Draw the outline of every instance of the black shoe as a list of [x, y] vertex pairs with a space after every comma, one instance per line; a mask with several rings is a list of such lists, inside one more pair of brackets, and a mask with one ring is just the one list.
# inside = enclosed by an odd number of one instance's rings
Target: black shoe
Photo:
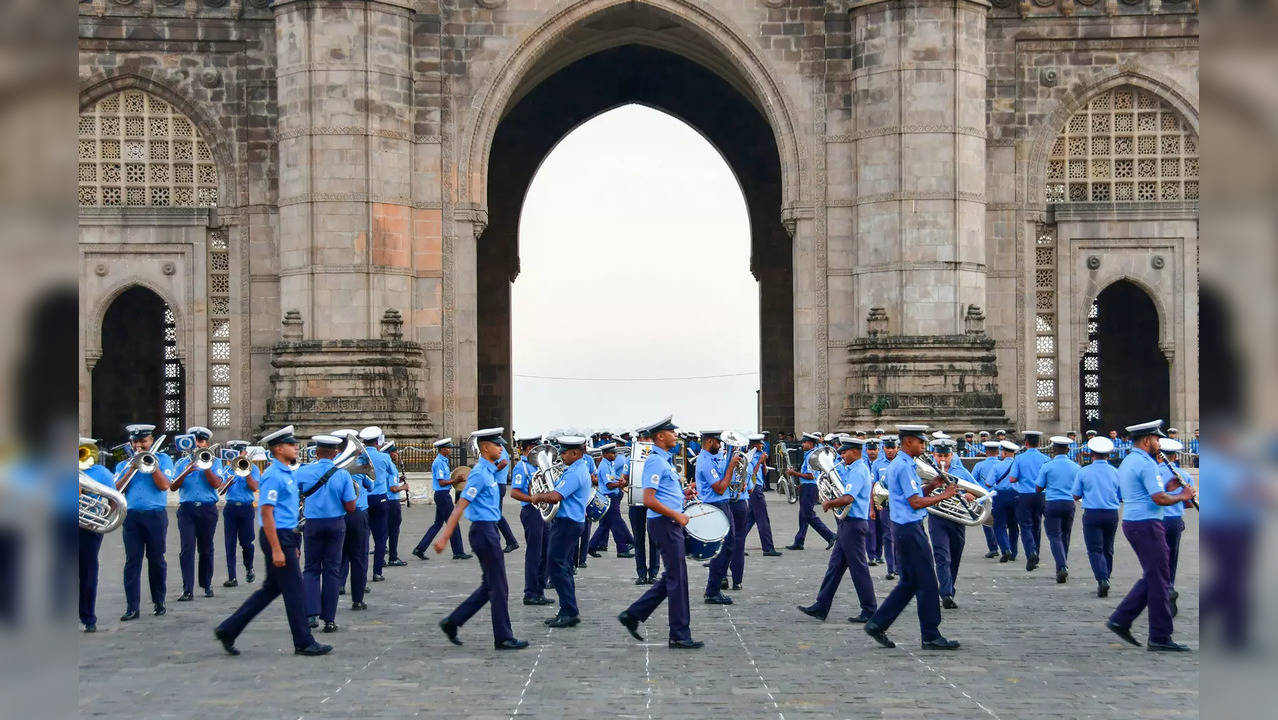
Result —
[[312, 629], [317, 629], [319, 626], [319, 620], [318, 616], [310, 616], [308, 619], [308, 627]]
[[645, 576], [638, 576], [634, 582], [635, 585], [644, 585], [649, 584], [648, 578]]
[[743, 556], [746, 557], [750, 556], [750, 553], [748, 552], [743, 552]]
[[576, 564], [576, 568], [578, 568], [583, 569], [587, 567], [587, 562], [585, 561], [581, 561]]
[[83, 629], [83, 632], [88, 633], [96, 633], [96, 624], [86, 624]]
[[1107, 621], [1105, 626], [1121, 638], [1130, 644], [1139, 647], [1140, 643], [1136, 640], [1129, 629], [1111, 621]]
[[428, 558], [423, 550], [414, 548], [411, 552], [411, 554], [416, 557], [423, 561], [428, 559]]
[[555, 628], [562, 628], [573, 627], [579, 624], [580, 620], [579, 616], [564, 616], [560, 615], [550, 619], [545, 623], [548, 627]]
[[387, 562], [387, 567], [398, 567], [405, 566], [408, 564], [400, 559], [396, 558], [391, 560]]
[[466, 560], [470, 559], [474, 556], [465, 552], [458, 554], [454, 554], [452, 558], [454, 560]]
[[515, 650], [527, 648], [530, 645], [528, 641], [511, 638], [499, 642], [495, 642], [495, 649], [500, 650]]
[[767, 551], [763, 552], [763, 556], [768, 557], [779, 557], [783, 555], [780, 551], [771, 550], [773, 551]]
[[385, 576], [378, 574], [374, 574], [371, 578], [371, 582], [380, 582], [385, 581]]
[[440, 621], [438, 625], [452, 644], [459, 646], [464, 644], [458, 637], [458, 627], [447, 619]]
[[635, 557], [634, 553], [630, 551], [617, 552], [616, 558], [620, 558], [631, 559]]
[[872, 558], [871, 558], [867, 560], [867, 564], [869, 567], [873, 567], [878, 565], [879, 563], [876, 559]]
[[702, 567], [707, 568], [709, 568], [711, 564], [711, 563], [707, 561], [702, 563]]
[[548, 598], [542, 596], [540, 597], [525, 597], [523, 600], [523, 604], [527, 606], [541, 606], [551, 604], [556, 602]]
[[742, 589], [742, 585], [740, 583], [736, 583], [731, 586], [731, 590], [734, 591], [739, 591]]
[[832, 538], [827, 541], [827, 545], [826, 549], [829, 550], [835, 546], [836, 542], [836, 538]]
[[859, 615], [847, 618], [849, 623], [858, 624], [863, 624], [868, 622], [873, 615], [863, 613]]
[[709, 596], [705, 597], [703, 602], [706, 604], [728, 605], [733, 604], [733, 600], [720, 592], [720, 593], [714, 596]]
[[359, 601], [361, 602], [353, 602], [351, 608], [352, 611], [362, 611], [367, 610], [368, 606], [365, 602]]
[[253, 583], [255, 579], [255, 573], [251, 570], [246, 570], [246, 583]]
[[799, 551], [804, 549], [802, 545], [794, 545], [786, 546], [786, 550]]
[[1147, 643], [1147, 650], [1154, 652], [1187, 652], [1192, 651], [1190, 647], [1186, 645], [1174, 642], [1169, 640], [1165, 642], [1154, 642], [1152, 641]]
[[154, 605], [153, 614], [155, 616], [162, 616], [166, 614], [166, 607], [162, 604], [158, 603]]
[[321, 632], [328, 633], [335, 633], [339, 631], [339, 627], [337, 623], [333, 621], [325, 621], [324, 626]]
[[804, 614], [825, 622], [826, 616], [819, 613], [813, 608], [811, 607], [799, 605], [797, 609]]
[[189, 602], [193, 600], [193, 593], [189, 591], [185, 591], [177, 598], [177, 602]]
[[1172, 590], [1170, 594], [1170, 604], [1172, 617], [1176, 617], [1178, 614], [1178, 599], [1179, 595], [1178, 591]]
[[343, 587], [338, 589], [338, 593], [336, 593], [340, 596], [346, 594], [346, 589]]
[[[503, 549], [503, 553], [507, 554], [519, 549], [520, 545], [516, 542], [513, 542], [506, 545]], [[527, 645], [526, 641], [523, 646], [524, 647], [528, 646]], [[521, 641], [514, 641], [517, 642], [523, 642]], [[513, 648], [506, 648], [509, 649], [515, 649]]]
[[894, 572], [890, 571], [885, 575], [885, 580], [891, 581], [897, 579], [898, 575]]
[[1005, 553], [1000, 556], [999, 561], [1001, 563], [1005, 563], [1010, 562], [1015, 559], [1009, 554]]
[[623, 611], [617, 616], [617, 620], [625, 627], [632, 637], [643, 643], [644, 637], [637, 631], [641, 621], [628, 613], [628, 611]]
[[238, 581], [235, 579], [229, 579], [223, 583], [223, 588], [233, 588], [238, 586]]
[[959, 649], [960, 645], [959, 641], [949, 640], [941, 637], [937, 639], [921, 642], [922, 649], [941, 650], [955, 650]]
[[721, 580], [720, 587], [721, 590], [726, 590], [729, 586], [729, 581], [726, 577]]
[[1068, 570], [1063, 568], [1063, 569], [1057, 571], [1056, 576], [1056, 582], [1059, 584], [1064, 584], [1067, 582], [1068, 574]]
[[211, 598], [215, 596], [211, 588], [204, 588], [204, 598]]
[[984, 557], [987, 559], [991, 559], [997, 557], [1001, 554], [997, 550], [993, 550], [986, 553]]
[[957, 604], [954, 600], [952, 596], [944, 596], [942, 599], [942, 607], [945, 609], [958, 609], [959, 606]]
[[667, 642], [670, 649], [683, 649], [688, 650], [704, 648], [704, 642], [691, 640], [671, 640]]
[[327, 654], [333, 650], [332, 646], [315, 642], [304, 648], [295, 648], [295, 655], [314, 656], [319, 656]]
[[587, 554], [591, 557], [597, 558], [601, 558], [602, 556], [601, 552], [596, 550], [589, 550]]
[[864, 631], [877, 642], [882, 646], [888, 648], [895, 648], [896, 644], [887, 637], [885, 630], [872, 622], [867, 621], [864, 627]]
[[1110, 585], [1108, 581], [1101, 580], [1103, 581], [1098, 581], [1097, 596], [1102, 598], [1107, 597], [1109, 593]]
[[139, 610], [129, 610], [119, 618], [121, 622], [125, 622], [138, 619], [140, 616]]
[[215, 638], [219, 640], [226, 653], [233, 656], [238, 656], [241, 652], [234, 647], [235, 638], [223, 630], [219, 628], [215, 630]]
[[1026, 570], [1031, 571], [1035, 570], [1039, 563], [1039, 559], [1037, 555], [1027, 555]]

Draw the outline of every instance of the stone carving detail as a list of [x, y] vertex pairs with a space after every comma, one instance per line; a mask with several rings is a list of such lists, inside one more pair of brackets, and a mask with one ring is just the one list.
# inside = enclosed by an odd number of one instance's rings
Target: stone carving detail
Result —
[[1059, 71], [1055, 68], [1045, 68], [1040, 71], [1040, 83], [1046, 87], [1055, 87], [1059, 82]]
[[979, 306], [973, 304], [968, 306], [966, 312], [964, 320], [965, 326], [965, 334], [971, 336], [980, 336], [985, 334], [985, 323], [986, 317], [982, 310]]
[[381, 338], [385, 340], [398, 341], [403, 339], [403, 319], [401, 313], [395, 309], [387, 309], [384, 314], [381, 321]]
[[107, 264], [99, 263], [95, 268], [95, 274], [99, 276], [99, 277], [103, 277], [107, 275], [109, 271]]
[[286, 312], [282, 322], [283, 326], [281, 333], [282, 340], [285, 342], [298, 342], [303, 339], [304, 329], [303, 319], [299, 310], [293, 309]]
[[888, 333], [888, 316], [884, 307], [872, 307], [869, 312], [867, 318], [867, 333], [869, 337], [885, 337]]
[[1101, 264], [1101, 258], [1096, 255], [1089, 255], [1086, 260], [1086, 267], [1090, 270], [1098, 270]]
[[199, 78], [200, 85], [208, 89], [218, 88], [222, 83], [221, 75], [218, 71], [211, 69], [206, 69], [200, 73]]
[[165, 276], [170, 276], [174, 275], [176, 271], [176, 267], [174, 263], [170, 262], [165, 262], [162, 266], [162, 271]]
[[1152, 268], [1156, 270], [1160, 270], [1164, 268], [1166, 262], [1164, 257], [1160, 255], [1156, 255], [1151, 258], [1151, 264]]

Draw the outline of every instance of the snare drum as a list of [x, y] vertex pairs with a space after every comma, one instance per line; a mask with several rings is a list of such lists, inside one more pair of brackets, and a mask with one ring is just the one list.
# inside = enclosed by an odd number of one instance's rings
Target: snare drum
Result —
[[610, 507], [611, 501], [610, 497], [592, 488], [590, 497], [586, 505], [586, 515], [588, 520], [597, 522], [602, 519]]
[[690, 519], [685, 527], [686, 551], [687, 557], [699, 561], [709, 561], [720, 553], [725, 545], [724, 541], [730, 529], [730, 520], [724, 512], [708, 504], [694, 500], [686, 505], [683, 511]]

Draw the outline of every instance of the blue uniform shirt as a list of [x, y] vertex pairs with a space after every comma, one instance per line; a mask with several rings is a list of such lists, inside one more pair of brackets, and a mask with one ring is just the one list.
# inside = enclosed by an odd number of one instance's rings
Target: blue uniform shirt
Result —
[[697, 458], [695, 476], [698, 497], [702, 502], [714, 503], [728, 500], [727, 487], [722, 494], [715, 492], [711, 485], [720, 481], [726, 468], [728, 460], [727, 453], [722, 451], [716, 455], [704, 449]]
[[495, 478], [498, 484], [503, 486], [508, 485], [512, 469], [511, 456], [507, 449], [503, 446], [498, 460], [498, 464], [504, 460], [507, 464], [503, 469], [495, 470]]
[[433, 490], [438, 491], [446, 490], [452, 487], [442, 484], [449, 479], [451, 472], [449, 458], [441, 454], [436, 456], [432, 464], [432, 470]]
[[1001, 467], [1000, 460], [995, 456], [987, 456], [974, 465], [971, 473], [977, 483], [988, 490], [993, 488], [997, 477], [996, 470]]
[[[167, 503], [167, 491], [157, 489], [150, 475], [141, 475], [135, 473], [125, 492], [128, 509], [142, 511], [164, 509]], [[170, 481], [175, 477], [174, 468], [171, 458], [164, 454], [157, 454], [158, 466]], [[115, 474], [115, 480], [122, 478], [127, 472], [131, 461], [125, 460], [117, 464]]]
[[561, 476], [554, 490], [563, 496], [557, 516], [578, 522], [585, 522], [585, 508], [590, 496], [591, 487], [589, 456], [583, 456], [569, 466]]
[[464, 512], [465, 518], [472, 522], [488, 521], [495, 522], [501, 519], [500, 504], [500, 493], [496, 477], [497, 472], [495, 464], [481, 457], [468, 475], [461, 497], [469, 502]]
[[[223, 485], [230, 483], [229, 488], [226, 492], [225, 498], [228, 503], [251, 503], [255, 501], [255, 493], [250, 488], [246, 478], [236, 477], [230, 464], [223, 464]], [[256, 465], [250, 465], [250, 476], [260, 484], [261, 480], [261, 473]]]
[[[965, 480], [974, 484], [978, 484], [974, 476], [966, 468], [961, 461], [956, 458], [951, 461], [949, 465], [945, 470], [948, 474], [957, 479]], [[939, 468], [940, 463], [937, 463]]]
[[[656, 490], [656, 500], [668, 508], [680, 513], [684, 506], [684, 494], [682, 485], [671, 464], [671, 452], [655, 446], [643, 465], [642, 487], [646, 490], [650, 488]], [[646, 514], [646, 518], [658, 518], [663, 516], [650, 508]]]
[[764, 462], [767, 456], [765, 452], [758, 452], [749, 465], [747, 478], [746, 489], [747, 494], [754, 491], [758, 487], [764, 484], [764, 475], [766, 471], [766, 466]]
[[1079, 465], [1065, 455], [1058, 455], [1043, 465], [1039, 473], [1036, 487], [1045, 489], [1045, 501], [1073, 500], [1073, 489], [1077, 475], [1081, 469]]
[[[346, 511], [343, 502], [356, 500], [355, 491], [349, 472], [338, 468], [326, 482], [324, 486], [305, 499], [305, 517], [309, 519], [319, 519], [345, 517]], [[321, 478], [333, 465], [333, 459], [323, 458], [303, 465], [294, 472], [294, 477], [299, 493], [305, 492]]]
[[[530, 493], [530, 484], [532, 476], [536, 473], [536, 468], [524, 458], [522, 456], [519, 461], [515, 463], [512, 472], [512, 476], [511, 489], [518, 489], [526, 493]], [[521, 507], [530, 504], [525, 501], [520, 501]]]
[[257, 521], [258, 528], [262, 526], [261, 508], [268, 505], [273, 507], [276, 529], [296, 529], [299, 512], [299, 490], [294, 478], [294, 473], [288, 466], [273, 458], [271, 464], [263, 475]]
[[[1165, 488], [1168, 481], [1172, 480], [1173, 474], [1179, 478], [1182, 484], [1188, 486], [1193, 484], [1192, 479], [1186, 472], [1178, 468], [1173, 468], [1166, 464], [1160, 464], [1159, 467], [1161, 479]], [[1163, 507], [1164, 513], [1164, 518], [1183, 517], [1185, 510], [1185, 505], [1182, 501], [1172, 505]]]
[[873, 481], [883, 483], [886, 481], [886, 469], [891, 461], [887, 458], [885, 454], [881, 454], [874, 462], [870, 464], [871, 473]]
[[384, 495], [388, 493], [391, 476], [395, 472], [393, 462], [389, 455], [375, 448], [369, 447], [367, 451], [374, 473], [372, 477], [372, 487], [369, 494]]
[[844, 488], [844, 494], [852, 497], [853, 501], [846, 516], [848, 518], [868, 519], [869, 515], [872, 478], [869, 465], [865, 459], [861, 458], [849, 465], [841, 462], [836, 466], [835, 471], [838, 475]]
[[[109, 470], [100, 464], [94, 464], [82, 472], [92, 479], [100, 483], [109, 487], [114, 487], [114, 476]], [[66, 511], [70, 512], [69, 504]]]
[[989, 471], [991, 479], [995, 484], [995, 491], [1000, 492], [1011, 493], [1016, 492], [1015, 483], [1012, 482], [1012, 473], [1014, 460], [1014, 456], [1008, 456], [997, 461], [997, 465]]
[[1114, 466], [1103, 460], [1097, 460], [1080, 469], [1077, 474], [1071, 492], [1072, 496], [1081, 498], [1083, 509], [1118, 510], [1121, 500], [1119, 489], [1118, 471]]
[[374, 480], [363, 474], [352, 474], [351, 477], [355, 486], [356, 500], [356, 510], [366, 510], [370, 507], [368, 497], [374, 485]]
[[619, 496], [621, 492], [619, 487], [608, 487], [608, 483], [617, 483], [620, 479], [620, 474], [618, 470], [620, 464], [620, 458], [610, 462], [607, 458], [601, 458], [598, 465], [599, 483], [599, 492], [612, 497]]
[[922, 486], [916, 470], [914, 459], [904, 452], [898, 452], [896, 458], [888, 464], [886, 471], [886, 485], [890, 495], [889, 500], [891, 520], [897, 524], [906, 524], [924, 519], [928, 513], [925, 509], [914, 509], [909, 504], [907, 498], [911, 496], [923, 497]]
[[1029, 448], [1015, 456], [1010, 476], [1016, 479], [1014, 489], [1018, 492], [1024, 494], [1037, 493], [1037, 482], [1038, 474], [1042, 466], [1047, 462], [1048, 458], [1036, 448]]
[[1124, 520], [1133, 521], [1156, 519], [1161, 520], [1164, 515], [1164, 507], [1153, 502], [1152, 495], [1165, 490], [1157, 464], [1151, 456], [1142, 449], [1134, 448], [1118, 467], [1119, 489], [1125, 505]]
[[[219, 498], [217, 492], [208, 482], [204, 472], [198, 468], [187, 475], [178, 491], [180, 502], [191, 502], [216, 503]], [[178, 460], [174, 467], [174, 478], [179, 475], [193, 462], [189, 455]], [[221, 460], [214, 458], [213, 471], [220, 476], [223, 472]]]
[[810, 469], [809, 459], [811, 455], [817, 448], [815, 447], [811, 450], [805, 452], [803, 461], [801, 467], [801, 473], [806, 474], [812, 474], [814, 478], [800, 478], [800, 484], [816, 484], [815, 473]]

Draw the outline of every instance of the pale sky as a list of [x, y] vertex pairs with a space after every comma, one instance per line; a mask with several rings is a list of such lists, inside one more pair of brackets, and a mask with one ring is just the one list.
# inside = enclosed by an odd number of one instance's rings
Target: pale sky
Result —
[[[532, 181], [520, 222], [520, 273], [512, 289], [514, 430], [521, 433], [564, 429], [633, 428], [673, 413], [678, 424], [691, 429], [756, 430], [759, 357], [759, 287], [749, 271], [750, 239], [746, 206], [735, 176], [714, 147], [684, 122], [647, 107], [629, 105], [595, 117], [566, 136], [547, 157]], [[646, 380], [690, 377], [696, 380]]]

